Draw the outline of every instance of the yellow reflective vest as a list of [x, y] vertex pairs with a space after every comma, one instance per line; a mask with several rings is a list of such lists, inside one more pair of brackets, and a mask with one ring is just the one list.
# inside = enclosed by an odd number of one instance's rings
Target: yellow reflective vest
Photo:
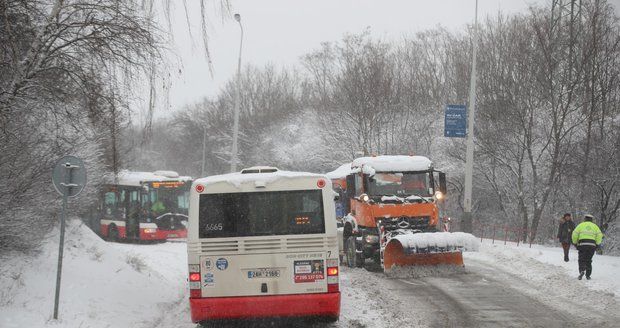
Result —
[[582, 245], [590, 245], [595, 246], [600, 245], [602, 241], [603, 235], [601, 231], [597, 225], [592, 222], [588, 221], [584, 221], [575, 228], [572, 233], [572, 243]]

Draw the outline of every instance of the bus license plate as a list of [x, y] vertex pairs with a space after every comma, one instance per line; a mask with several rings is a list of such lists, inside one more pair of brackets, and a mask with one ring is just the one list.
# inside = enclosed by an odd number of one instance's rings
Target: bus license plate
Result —
[[249, 279], [256, 278], [275, 278], [280, 277], [280, 270], [278, 269], [265, 269], [261, 270], [252, 270], [248, 271], [248, 277]]
[[177, 237], [177, 234], [168, 234], [168, 238], [172, 238]]

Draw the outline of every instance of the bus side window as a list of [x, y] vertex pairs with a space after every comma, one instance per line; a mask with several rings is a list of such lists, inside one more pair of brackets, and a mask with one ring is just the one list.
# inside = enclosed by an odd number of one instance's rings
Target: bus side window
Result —
[[132, 191], [128, 191], [129, 199], [128, 213], [132, 215], [136, 218], [138, 217], [139, 213], [139, 209], [140, 205], [139, 200], [139, 191], [137, 190], [130, 190]]
[[116, 211], [117, 201], [116, 192], [112, 191], [109, 191], [105, 193], [104, 198], [104, 217], [113, 217]]

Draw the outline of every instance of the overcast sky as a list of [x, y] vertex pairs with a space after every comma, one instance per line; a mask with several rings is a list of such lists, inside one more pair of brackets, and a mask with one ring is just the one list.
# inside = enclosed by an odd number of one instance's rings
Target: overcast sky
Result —
[[[219, 0], [207, 0], [210, 23], [208, 27], [209, 41], [215, 77], [211, 78], [202, 47], [199, 12], [199, 0], [187, 0], [193, 39], [189, 36], [185, 12], [181, 1], [172, 1], [172, 25], [174, 41], [173, 48], [177, 56], [171, 60], [172, 86], [169, 99], [171, 109], [158, 115], [165, 115], [186, 105], [197, 102], [205, 96], [214, 96], [236, 72], [240, 35], [239, 25], [232, 17], [233, 13], [240, 13], [244, 31], [242, 63], [262, 66], [270, 63], [279, 66], [293, 66], [298, 64], [300, 56], [320, 46], [322, 41], [339, 41], [345, 33], [359, 33], [369, 26], [374, 36], [391, 39], [441, 25], [451, 30], [463, 29], [465, 25], [474, 22], [475, 0], [240, 0], [230, 0], [233, 12], [223, 17], [219, 12]], [[528, 11], [529, 5], [545, 3], [552, 0], [479, 0], [479, 18], [499, 13], [510, 14]], [[620, 0], [610, 0], [615, 3]]]

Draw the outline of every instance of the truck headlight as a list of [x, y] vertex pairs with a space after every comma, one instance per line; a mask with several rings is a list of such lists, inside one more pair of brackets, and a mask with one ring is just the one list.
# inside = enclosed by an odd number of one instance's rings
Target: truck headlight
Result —
[[436, 191], [435, 194], [435, 198], [438, 200], [442, 200], [444, 198], [444, 194], [440, 191]]
[[369, 244], [375, 244], [379, 242], [379, 236], [377, 235], [366, 235], [365, 238], [365, 242]]

